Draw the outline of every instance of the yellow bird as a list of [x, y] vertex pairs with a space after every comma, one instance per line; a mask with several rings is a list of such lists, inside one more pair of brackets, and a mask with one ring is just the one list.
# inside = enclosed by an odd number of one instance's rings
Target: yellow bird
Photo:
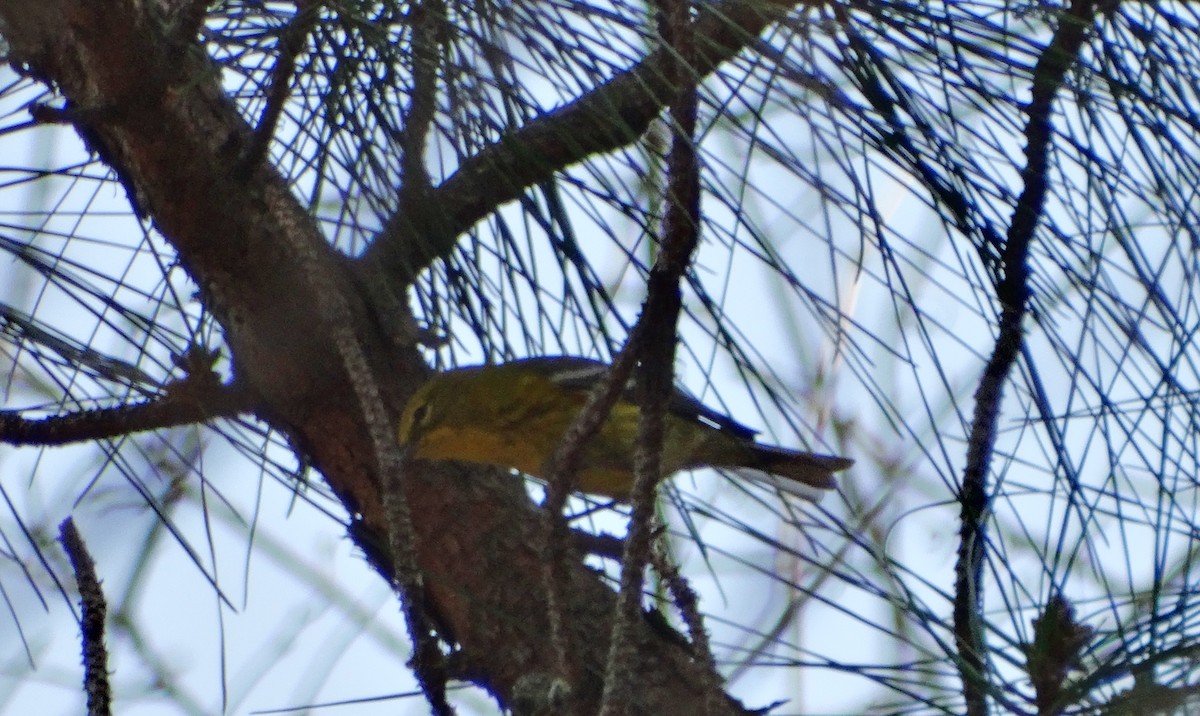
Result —
[[[512, 468], [537, 477], [586, 401], [589, 392], [609, 367], [605, 363], [587, 358], [562, 356], [521, 359], [502, 364], [462, 368], [434, 374], [418, 389], [407, 404], [398, 426], [399, 440], [411, 459], [456, 460]], [[706, 406], [685, 391], [676, 389], [668, 404], [661, 465], [664, 477], [681, 470], [710, 467], [729, 470], [742, 477], [765, 483], [812, 500], [817, 490], [834, 488], [833, 473], [848, 468], [854, 461], [838, 456], [816, 454], [756, 443], [755, 431]], [[632, 487], [639, 414], [632, 390], [627, 389], [601, 428], [584, 450], [576, 485], [581, 490], [625, 501]]]

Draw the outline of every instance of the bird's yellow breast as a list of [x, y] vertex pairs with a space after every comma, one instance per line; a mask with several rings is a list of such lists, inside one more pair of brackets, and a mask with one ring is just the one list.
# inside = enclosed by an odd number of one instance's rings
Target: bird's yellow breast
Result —
[[[535, 419], [531, 415], [521, 430], [501, 430], [473, 425], [437, 426], [421, 436], [411, 457], [432, 460], [457, 460], [512, 468], [533, 476], [542, 477], [545, 466], [575, 414], [569, 413], [559, 416], [547, 413]], [[637, 410], [635, 406], [618, 404], [609, 419], [584, 450], [575, 484], [576, 488], [585, 492], [621, 499], [627, 499], [633, 480], [633, 455], [636, 450]], [[662, 457], [662, 474], [669, 474], [688, 465], [690, 455], [704, 436], [702, 431], [694, 430], [679, 420], [667, 418], [668, 437]]]

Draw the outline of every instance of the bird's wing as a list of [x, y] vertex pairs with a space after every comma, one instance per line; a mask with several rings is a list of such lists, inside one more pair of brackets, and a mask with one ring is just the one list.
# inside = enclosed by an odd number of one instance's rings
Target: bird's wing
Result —
[[[524, 358], [521, 363], [546, 375], [555, 383], [565, 388], [585, 392], [590, 391], [609, 368], [608, 364], [594, 359], [570, 356]], [[691, 420], [699, 420], [719, 430], [726, 431], [739, 438], [752, 439], [758, 432], [707, 406], [685, 389], [676, 385], [667, 408], [672, 414]], [[632, 377], [624, 390], [624, 399], [636, 403], [636, 384]]]

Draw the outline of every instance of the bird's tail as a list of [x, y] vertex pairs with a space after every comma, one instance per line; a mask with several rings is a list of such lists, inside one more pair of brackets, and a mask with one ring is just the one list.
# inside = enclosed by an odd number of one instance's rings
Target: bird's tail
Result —
[[817, 501], [825, 490], [833, 489], [836, 485], [833, 473], [850, 467], [854, 461], [838, 456], [817, 454], [760, 444], [746, 445], [748, 456], [739, 465], [726, 467], [740, 477], [768, 485], [810, 501]]

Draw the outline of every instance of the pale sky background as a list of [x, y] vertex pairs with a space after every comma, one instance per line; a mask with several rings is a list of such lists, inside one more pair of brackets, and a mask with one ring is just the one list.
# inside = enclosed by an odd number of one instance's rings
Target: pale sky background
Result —
[[[72, 613], [13, 518], [40, 529], [33, 537], [54, 560], [54, 574], [71, 583], [53, 536], [57, 523], [72, 515], [92, 551], [111, 605], [136, 582], [135, 634], [110, 623], [109, 640], [117, 714], [219, 713], [223, 673], [230, 714], [249, 714], [329, 702], [377, 698], [413, 690], [398, 604], [345, 537], [341, 507], [311, 492], [299, 497], [207, 428], [168, 432], [190, 451], [181, 460], [170, 457], [159, 434], [136, 435], [120, 459], [140, 460], [125, 467], [152, 494], [185, 493], [168, 513], [202, 571], [94, 444], [45, 451], [0, 446], [0, 484], [9, 503], [0, 508], [0, 583], [12, 614], [0, 613], [0, 639], [9, 644], [0, 673], [0, 714], [78, 714], [82, 707], [78, 636]], [[818, 303], [805, 301], [743, 248], [730, 253], [729, 237], [711, 231], [696, 260], [697, 270], [746, 341], [790, 388], [807, 389], [815, 372], [826, 377], [826, 405], [838, 419], [854, 421], [859, 463], [841, 478], [846, 489], [882, 500], [887, 553], [914, 573], [906, 585], [933, 613], [948, 619], [954, 560], [958, 523], [947, 482], [962, 471], [973, 387], [992, 342], [991, 309], [961, 276], [976, 259], [961, 237], [949, 237], [910, 185], [872, 169], [872, 192], [900, 266], [886, 264], [873, 237], [844, 217], [824, 215], [810, 188], [772, 162], [758, 160], [747, 173], [759, 192], [743, 199], [744, 221], [763, 227], [812, 297], [840, 307], [857, 353], [834, 345], [813, 318]], [[5, 227], [11, 238], [57, 251], [58, 233], [74, 235], [63, 254], [86, 268], [161, 296], [164, 244], [130, 221], [120, 185], [64, 179], [0, 191], [0, 224], [31, 228], [27, 213], [55, 209], [54, 223], [36, 235]], [[715, 521], [698, 519], [696, 526], [712, 549], [708, 564], [693, 546], [678, 547], [686, 575], [700, 591], [720, 660], [748, 640], [721, 620], [768, 629], [792, 595], [767, 573], [787, 574], [804, 585], [820, 579], [815, 570]], [[841, 580], [824, 580], [796, 622], [779, 635], [822, 659], [868, 664], [935, 656], [895, 644], [869, 625], [891, 620], [886, 601]], [[1020, 485], [1049, 488], [1045, 446], [1011, 387], [1000, 424], [999, 453], [1022, 455], [1028, 462], [995, 461], [1013, 496], [997, 502], [1001, 521], [1035, 545], [1056, 539], [1078, 543], [1078, 523], [1060, 526], [1068, 506]], [[885, 692], [867, 676], [840, 668], [757, 668], [735, 680], [730, 690], [753, 708], [788, 698], [777, 714], [853, 713]], [[17, 262], [0, 263], [1, 300], [103, 350], [139, 361], [128, 342], [96, 329], [97, 319], [42, 284]], [[800, 436], [778, 415], [762, 415], [728, 362], [719, 356], [711, 369], [681, 354], [679, 379], [706, 402], [763, 431], [765, 441], [800, 447]], [[576, 232], [603, 279], [619, 282], [618, 303], [629, 321], [637, 315], [642, 288], [613, 245], [634, 246], [641, 230], [614, 210], [597, 219], [575, 208]], [[778, 498], [758, 490], [771, 511], [712, 475], [684, 476], [675, 483], [784, 544], [810, 551], [809, 536], [778, 519]], [[0, 133], [0, 188], [20, 178], [18, 167], [62, 167], [87, 158], [71, 130]], [[1126, 528], [1090, 543], [1081, 560], [1101, 563], [1151, 547], [1151, 529]], [[818, 162], [830, 159], [804, 122], [777, 112], [771, 129]], [[1046, 589], [1042, 563], [1015, 547], [1009, 554], [1013, 591]], [[746, 157], [737, 142], [716, 134], [705, 142], [713, 178], [735, 170]], [[424, 701], [412, 698], [310, 710], [322, 714], [426, 713]], [[808, 447], [831, 452], [830, 414], [816, 415], [806, 406], [798, 411]], [[2, 397], [5, 409], [42, 405], [46, 398], [28, 385], [9, 382]], [[1110, 468], [1103, 450], [1080, 450], [1076, 471], [1102, 479]], [[495, 712], [495, 705], [479, 690], [454, 697], [463, 714]], [[814, 519], [846, 518], [844, 497], [833, 493], [808, 513]], [[711, 358], [711, 345], [695, 323], [680, 328], [703, 364]], [[24, 122], [23, 100], [0, 98], [0, 127]], [[902, 285], [920, 307], [923, 333], [891, 297]], [[1141, 241], [1147, 254], [1167, 253], [1167, 235], [1151, 225]], [[184, 705], [146, 695], [164, 675]], [[1078, 597], [1103, 597], [1102, 586], [1085, 578], [1070, 585]], [[1046, 290], [1069, 339], [1077, 319]], [[710, 197], [705, 215], [727, 229], [728, 210]], [[1051, 375], [1044, 376], [1057, 402], [1071, 374]], [[267, 453], [287, 470], [297, 469], [290, 453], [276, 446]], [[1133, 471], [1123, 477], [1142, 490], [1153, 486], [1154, 476]], [[175, 266], [171, 285], [186, 298], [194, 289]], [[1169, 293], [1187, 277], [1166, 268], [1161, 283]], [[1034, 331], [1029, 348], [1049, 356], [1047, 336]], [[1109, 385], [1114, 401], [1138, 394], [1135, 386]], [[1071, 437], [1073, 449], [1096, 436], [1083, 426]], [[1145, 577], [1152, 563], [1133, 559], [1127, 570]], [[204, 573], [215, 576], [228, 605], [222, 605]], [[867, 556], [849, 547], [851, 564], [863, 568]], [[1164, 431], [1148, 424], [1144, 436], [1151, 445]], [[510, 227], [524, 227], [518, 211], [509, 205]], [[818, 528], [831, 550], [845, 545]], [[1106, 623], [1102, 598], [1090, 615]], [[160, 378], [162, 369], [143, 361], [141, 368]], [[840, 175], [831, 168], [826, 180], [838, 187]], [[1162, 550], [1181, 550], [1177, 535]], [[1014, 617], [1027, 628], [1032, 612]], [[611, 517], [596, 526], [620, 529]], [[185, 301], [194, 318], [200, 305]]]

